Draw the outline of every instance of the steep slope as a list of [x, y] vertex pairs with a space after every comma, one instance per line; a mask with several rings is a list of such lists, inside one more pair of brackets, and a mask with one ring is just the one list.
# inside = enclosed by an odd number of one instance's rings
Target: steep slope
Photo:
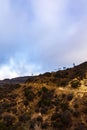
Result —
[[87, 76], [86, 78], [87, 70], [87, 62], [84, 63], [79, 65], [68, 69], [50, 73], [48, 72], [44, 74], [38, 76], [30, 77], [26, 80], [26, 82], [19, 84], [10, 84], [12, 83], [7, 84], [0, 88], [0, 130], [52, 130], [87, 130]]

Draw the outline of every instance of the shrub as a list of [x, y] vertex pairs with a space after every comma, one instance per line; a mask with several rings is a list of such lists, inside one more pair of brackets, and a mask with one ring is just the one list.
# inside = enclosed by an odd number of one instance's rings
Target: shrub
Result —
[[31, 114], [27, 112], [28, 113], [25, 113], [19, 116], [19, 121], [21, 122], [25, 122], [29, 120], [30, 120], [31, 116]]
[[65, 79], [61, 81], [60, 86], [65, 87], [68, 83], [69, 82]]
[[38, 106], [41, 107], [48, 107], [46, 108], [52, 107], [53, 103], [52, 101], [54, 94], [54, 90], [48, 90], [47, 88], [43, 87], [41, 91], [42, 91], [41, 94], [42, 92], [40, 100], [38, 103]]
[[44, 122], [43, 124], [42, 122], [42, 129], [47, 129], [49, 127], [49, 123], [48, 122]]
[[38, 102], [39, 107], [46, 107], [44, 106], [49, 107], [52, 105], [52, 101], [49, 99], [44, 99], [42, 98], [39, 102], [39, 104]]
[[80, 112], [76, 111], [74, 113], [73, 111], [73, 115], [76, 119], [77, 118], [80, 116]]
[[44, 119], [40, 116], [38, 116], [36, 120], [39, 122], [42, 122], [43, 120]]
[[57, 78], [67, 78], [68, 74], [68, 71], [67, 70], [61, 71], [62, 70], [58, 71], [57, 71], [54, 76]]
[[71, 86], [72, 88], [76, 88], [80, 87], [81, 84], [79, 80], [75, 79], [76, 80], [71, 81]]
[[67, 100], [70, 101], [73, 99], [73, 93], [67, 95]]
[[62, 111], [65, 111], [69, 109], [69, 104], [67, 102], [63, 102], [62, 101], [61, 106]]
[[29, 105], [29, 102], [26, 98], [23, 102], [24, 105], [27, 106]]
[[49, 72], [47, 72], [43, 74], [43, 76], [50, 77], [51, 75], [51, 73]]
[[13, 125], [7, 126], [2, 122], [0, 122], [0, 130], [16, 130], [15, 126]]
[[54, 113], [51, 118], [51, 124], [53, 128], [57, 129], [58, 127], [59, 130], [63, 130], [67, 129], [70, 125], [72, 120], [71, 119], [71, 115], [69, 111], [66, 111], [62, 113]]
[[12, 86], [14, 86], [14, 89], [20, 88], [22, 86], [20, 84], [16, 84]]
[[87, 114], [87, 107], [83, 107], [82, 110], [83, 113], [86, 114]]
[[51, 117], [51, 123], [52, 127], [56, 129], [56, 128], [60, 128], [60, 130], [61, 130], [62, 127], [63, 129], [63, 125], [60, 119], [61, 117], [61, 113], [59, 113], [55, 112]]
[[27, 88], [24, 90], [24, 94], [27, 99], [27, 100], [32, 101], [33, 101], [33, 100], [35, 96], [34, 92], [31, 90], [33, 89]]
[[46, 114], [48, 112], [48, 108], [45, 106], [43, 107], [42, 107], [40, 111], [42, 115], [43, 114]]
[[51, 120], [52, 121], [56, 120], [61, 117], [61, 114], [60, 113], [56, 113], [56, 112], [52, 115]]
[[84, 123], [78, 123], [75, 129], [76, 130], [87, 130], [87, 128]]
[[57, 97], [53, 102], [53, 103], [55, 106], [59, 106], [60, 102], [60, 99]]
[[17, 112], [17, 108], [15, 107], [13, 108], [11, 108], [12, 113], [16, 114]]
[[43, 93], [48, 92], [48, 89], [46, 87], [42, 87], [42, 92], [45, 92]]
[[4, 115], [3, 119], [6, 126], [8, 126], [12, 125], [15, 121], [16, 119], [13, 115], [7, 114], [8, 115]]
[[59, 130], [63, 130], [64, 128], [64, 126], [61, 121], [56, 122], [58, 121], [53, 121], [55, 122], [51, 122], [52, 127], [57, 130], [58, 127]]
[[0, 122], [0, 130], [7, 130], [5, 124], [2, 122]]
[[71, 113], [68, 111], [66, 111], [62, 113], [61, 116], [61, 122], [65, 125], [67, 125], [67, 127], [71, 124], [72, 120], [71, 117]]
[[80, 107], [79, 106], [76, 102], [74, 105], [74, 109], [75, 107], [76, 109]]

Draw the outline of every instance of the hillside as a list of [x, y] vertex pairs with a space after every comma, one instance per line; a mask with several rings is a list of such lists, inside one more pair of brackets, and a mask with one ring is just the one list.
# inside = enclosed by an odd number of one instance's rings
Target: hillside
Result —
[[81, 64], [72, 68], [69, 68], [64, 70], [60, 70], [56, 72], [52, 72], [52, 73], [48, 72], [35, 76], [26, 77], [22, 79], [19, 76], [19, 78], [15, 78], [15, 82], [11, 82], [14, 80], [5, 80], [1, 81], [0, 94], [0, 130], [87, 130], [87, 62], [85, 62]]
[[20, 77], [9, 79], [0, 80], [0, 86], [2, 86], [6, 84], [19, 84], [24, 83], [27, 79], [31, 77], [32, 76], [27, 76], [23, 77]]

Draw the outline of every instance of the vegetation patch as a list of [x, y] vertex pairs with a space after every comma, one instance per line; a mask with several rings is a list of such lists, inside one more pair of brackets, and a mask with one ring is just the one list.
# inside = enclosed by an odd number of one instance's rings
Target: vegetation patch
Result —
[[79, 80], [75, 79], [76, 80], [71, 81], [71, 87], [73, 88], [77, 88], [81, 86], [81, 84]]

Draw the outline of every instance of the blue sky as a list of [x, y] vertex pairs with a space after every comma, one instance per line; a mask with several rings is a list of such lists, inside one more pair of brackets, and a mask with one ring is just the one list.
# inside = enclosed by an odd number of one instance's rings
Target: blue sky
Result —
[[26, 75], [37, 74], [42, 73], [46, 71], [53, 71], [58, 68], [65, 66], [72, 66], [73, 63], [79, 64], [80, 63], [86, 61], [87, 53], [87, 49], [86, 51], [87, 45], [87, 1], [85, 0], [0, 0], [0, 79]]

